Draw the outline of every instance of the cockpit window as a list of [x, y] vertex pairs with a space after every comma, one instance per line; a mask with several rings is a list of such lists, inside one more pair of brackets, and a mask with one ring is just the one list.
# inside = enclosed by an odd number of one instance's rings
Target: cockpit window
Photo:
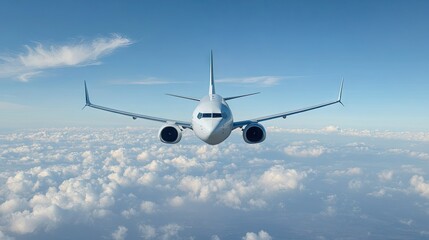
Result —
[[205, 118], [222, 118], [222, 113], [198, 113], [197, 117], [198, 119]]

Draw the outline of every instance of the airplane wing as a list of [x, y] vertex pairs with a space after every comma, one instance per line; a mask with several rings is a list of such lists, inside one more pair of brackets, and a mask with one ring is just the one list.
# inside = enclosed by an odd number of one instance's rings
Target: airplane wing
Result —
[[281, 113], [262, 117], [242, 121], [234, 122], [233, 125], [233, 129], [240, 127], [242, 127], [251, 123], [253, 123], [260, 122], [282, 117], [282, 118], [286, 118], [288, 116], [308, 111], [324, 107], [338, 103], [343, 104], [341, 101], [343, 85], [344, 80], [342, 80], [340, 88], [338, 98], [336, 101], [333, 101], [308, 107], [291, 111]]
[[192, 129], [192, 126], [190, 122], [168, 119], [139, 114], [124, 111], [106, 107], [94, 104], [91, 103], [89, 97], [86, 81], [84, 81], [85, 89], [85, 95], [86, 103], [84, 107], [88, 106], [89, 107], [97, 109], [114, 113], [132, 117], [134, 119], [140, 118], [143, 119], [161, 122], [178, 125], [184, 128], [187, 128]]

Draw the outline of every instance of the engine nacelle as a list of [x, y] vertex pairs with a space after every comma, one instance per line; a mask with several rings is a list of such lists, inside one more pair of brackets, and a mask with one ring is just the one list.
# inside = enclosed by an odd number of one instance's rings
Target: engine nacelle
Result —
[[261, 124], [255, 123], [251, 123], [244, 128], [243, 133], [243, 138], [247, 144], [248, 143], [251, 144], [260, 143], [264, 141], [266, 137], [266, 132], [264, 128]]
[[158, 135], [160, 140], [164, 143], [171, 144], [175, 144], [179, 142], [181, 140], [182, 136], [182, 131], [179, 126], [175, 125], [166, 125], [160, 128]]

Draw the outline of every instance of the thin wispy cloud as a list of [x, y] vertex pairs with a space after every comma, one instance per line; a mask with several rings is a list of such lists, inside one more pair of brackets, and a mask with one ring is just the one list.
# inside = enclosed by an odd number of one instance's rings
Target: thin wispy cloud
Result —
[[51, 45], [47, 46], [41, 43], [38, 43], [34, 46], [25, 45], [26, 52], [10, 56], [0, 56], [0, 78], [11, 78], [25, 82], [48, 69], [70, 67], [79, 67], [97, 64], [100, 64], [99, 59], [102, 57], [111, 53], [118, 48], [127, 46], [133, 43], [131, 40], [118, 34], [113, 34], [109, 37], [105, 37], [97, 38], [91, 41], [82, 41], [75, 43], [60, 45]]
[[280, 81], [288, 79], [302, 77], [300, 76], [287, 76], [289, 77], [283, 76], [253, 76], [253, 77], [233, 78], [228, 78], [220, 79], [216, 80], [216, 82], [223, 83], [244, 84], [251, 84], [263, 86], [269, 86], [278, 85]]
[[151, 77], [147, 78], [138, 80], [126, 80], [112, 81], [112, 84], [119, 85], [157, 85], [176, 84], [186, 84], [193, 83], [190, 81], [176, 81], [161, 79], [153, 77]]

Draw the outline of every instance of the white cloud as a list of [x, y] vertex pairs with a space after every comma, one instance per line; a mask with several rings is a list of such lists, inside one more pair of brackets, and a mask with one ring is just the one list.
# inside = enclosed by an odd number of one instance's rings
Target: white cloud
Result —
[[369, 130], [346, 129], [342, 129], [340, 134], [346, 136], [367, 137], [377, 138], [388, 139], [394, 139], [412, 141], [429, 141], [429, 132], [412, 132], [408, 131], [398, 132], [393, 131]]
[[413, 186], [414, 191], [415, 191], [422, 196], [429, 198], [429, 183], [426, 183], [423, 176], [415, 175], [413, 175], [410, 180], [410, 184], [412, 188]]
[[264, 190], [268, 192], [273, 192], [296, 189], [299, 185], [299, 181], [306, 177], [306, 173], [296, 171], [295, 169], [286, 169], [282, 166], [278, 165], [275, 165], [261, 175], [259, 182]]
[[386, 195], [386, 191], [383, 187], [382, 189], [377, 190], [379, 191], [375, 191], [367, 194], [370, 196], [376, 197], [378, 198], [382, 197]]
[[147, 214], [151, 214], [155, 212], [156, 210], [156, 204], [154, 202], [148, 201], [143, 201], [140, 205], [140, 207], [141, 211]]
[[179, 225], [174, 223], [169, 223], [171, 224], [164, 225], [157, 228], [151, 225], [144, 224], [140, 224], [138, 227], [140, 233], [142, 238], [146, 240], [155, 239], [167, 240], [172, 239], [183, 239], [179, 237], [179, 232], [183, 230], [183, 227]]
[[132, 44], [130, 40], [117, 34], [112, 34], [112, 36], [103, 38], [98, 38], [88, 42], [82, 41], [75, 43], [64, 45], [56, 45], [44, 46], [43, 44], [39, 43], [34, 47], [26, 45], [25, 47], [27, 51], [26, 53], [22, 53], [15, 56], [0, 56], [0, 60], [4, 60], [0, 64], [0, 78], [7, 78], [11, 77], [24, 82], [48, 69], [78, 66], [85, 66], [93, 64], [98, 64], [100, 58], [114, 51], [115, 49]]
[[237, 190], [233, 189], [232, 189], [224, 193], [220, 198], [221, 202], [227, 206], [230, 207], [238, 209], [240, 206], [242, 202], [240, 198], [240, 194]]
[[160, 233], [160, 239], [165, 240], [177, 238], [179, 231], [184, 230], [182, 229], [184, 228], [177, 224], [170, 224], [160, 227], [159, 231]]
[[124, 240], [126, 237], [128, 229], [126, 227], [122, 226], [118, 226], [118, 229], [113, 232], [112, 234], [112, 238], [115, 240]]
[[318, 157], [325, 153], [328, 153], [332, 151], [318, 143], [320, 142], [316, 140], [309, 140], [311, 141], [303, 142], [294, 142], [292, 143], [288, 146], [283, 149], [285, 154], [292, 156], [305, 158], [308, 157]]
[[360, 175], [362, 172], [361, 168], [357, 167], [353, 167], [345, 170], [336, 170], [332, 172], [332, 175], [339, 176], [351, 176]]
[[[218, 157], [221, 152], [218, 145], [212, 146], [206, 145], [202, 145], [197, 148], [196, 152], [199, 159], [204, 159], [202, 160], [210, 159], [214, 159]], [[223, 150], [228, 151], [233, 151], [233, 148], [236, 146], [232, 144]]]
[[134, 208], [133, 208], [129, 208], [131, 209], [123, 210], [121, 213], [121, 215], [127, 219], [129, 219], [139, 214], [138, 213]]
[[149, 186], [156, 181], [156, 175], [154, 173], [148, 172], [150, 173], [145, 173], [136, 181], [140, 184], [145, 186]]
[[110, 152], [112, 157], [117, 160], [117, 162], [121, 164], [121, 165], [125, 165], [127, 163], [125, 155], [125, 149], [123, 148], [118, 148], [120, 149], [113, 150]]
[[[0, 174], [0, 182], [4, 187], [0, 189], [0, 229], [5, 236], [45, 238], [47, 230], [54, 239], [61, 235], [56, 229], [69, 230], [68, 224], [102, 225], [104, 230], [97, 229], [104, 237], [113, 237], [112, 232], [117, 232], [118, 237], [125, 236], [118, 226], [127, 228], [126, 239], [192, 239], [196, 229], [202, 226], [200, 222], [190, 224], [177, 214], [189, 213], [189, 217], [202, 218], [201, 214], [216, 214], [215, 219], [224, 218], [226, 223], [233, 220], [228, 218], [232, 212], [235, 216], [257, 216], [269, 223], [269, 215], [275, 210], [282, 217], [292, 216], [310, 204], [320, 202], [305, 210], [331, 221], [353, 213], [344, 210], [359, 208], [362, 202], [371, 206], [371, 202], [380, 200], [372, 198], [391, 194], [401, 194], [410, 201], [407, 209], [418, 207], [408, 193], [413, 190], [425, 197], [429, 197], [429, 185], [423, 178], [425, 171], [412, 165], [414, 160], [419, 166], [423, 166], [421, 161], [411, 158], [410, 162], [393, 171], [380, 169], [379, 161], [374, 169], [369, 161], [361, 163], [373, 171], [362, 177], [363, 169], [352, 165], [357, 162], [337, 152], [328, 157], [330, 163], [320, 165], [319, 161], [291, 161], [282, 152], [285, 143], [261, 144], [261, 148], [255, 149], [241, 142], [226, 143], [217, 147], [205, 147], [199, 143], [183, 143], [171, 146], [155, 142], [157, 129], [144, 131], [140, 128], [106, 129], [48, 129], [0, 134], [0, 159], [4, 160], [4, 170]], [[352, 201], [339, 193], [347, 192], [347, 187], [358, 189], [370, 186], [370, 193], [355, 191], [365, 201]], [[294, 142], [291, 146], [317, 146], [322, 143], [314, 141]], [[212, 234], [224, 232], [215, 225], [204, 236], [218, 236]], [[247, 229], [240, 229], [239, 225], [232, 238], [242, 238]], [[245, 237], [260, 239], [264, 234], [249, 232]], [[378, 186], [384, 180], [394, 179], [389, 184], [390, 188]], [[309, 200], [293, 206], [295, 201], [308, 197]], [[333, 182], [323, 181], [334, 176], [351, 176], [334, 178]], [[211, 167], [204, 165], [212, 161], [217, 163]], [[352, 142], [348, 137], [340, 145]], [[180, 164], [188, 171], [178, 171]], [[382, 148], [374, 141], [374, 149]], [[388, 210], [387, 205], [379, 207], [383, 210]], [[141, 161], [136, 158], [144, 152]], [[380, 151], [385, 152], [387, 142]], [[420, 220], [415, 219], [415, 225], [420, 224]], [[181, 156], [185, 159], [172, 161]], [[390, 220], [397, 224], [398, 218]], [[155, 138], [146, 137], [153, 133]], [[410, 181], [408, 188], [403, 184]], [[412, 147], [419, 148], [418, 142]], [[373, 154], [370, 150], [365, 156]], [[299, 194], [290, 192], [300, 190]], [[317, 165], [317, 172], [312, 170]], [[243, 140], [237, 136], [237, 141]], [[350, 153], [350, 148], [345, 152]]]
[[183, 156], [179, 156], [172, 159], [173, 160], [165, 161], [168, 163], [172, 165], [181, 171], [186, 171], [190, 168], [198, 166], [197, 160], [193, 158], [189, 159], [187, 157]]
[[350, 147], [357, 151], [361, 151], [364, 152], [369, 150], [370, 148], [366, 143], [362, 142], [354, 142], [346, 144], [347, 147]]
[[327, 133], [336, 133], [340, 131], [341, 129], [337, 126], [336, 126], [331, 125], [327, 126], [321, 130]]
[[154, 160], [152, 161], [144, 167], [148, 170], [152, 172], [154, 172], [158, 170], [159, 166], [159, 164], [157, 160]]
[[86, 151], [84, 152], [80, 155], [84, 158], [83, 161], [84, 164], [88, 164], [92, 163], [94, 159], [92, 154], [91, 151]]
[[184, 202], [183, 198], [179, 196], [177, 196], [173, 197], [173, 198], [169, 200], [169, 204], [173, 207], [178, 207], [182, 206]]
[[234, 78], [228, 78], [220, 79], [216, 80], [216, 82], [221, 83], [227, 83], [246, 84], [255, 84], [263, 86], [271, 86], [276, 85], [282, 80], [287, 79], [292, 77], [272, 76], [256, 76], [254, 77]]
[[13, 198], [5, 201], [0, 205], [0, 214], [6, 215], [6, 214], [15, 212], [16, 211], [25, 209], [27, 206], [27, 202], [23, 199]]
[[379, 180], [384, 182], [389, 181], [392, 179], [393, 175], [393, 171], [391, 170], [385, 170], [381, 172], [377, 175], [379, 179]]
[[411, 157], [416, 158], [423, 160], [429, 160], [429, 154], [425, 152], [414, 151], [406, 149], [403, 149], [396, 148], [392, 149], [388, 149], [387, 151], [388, 153], [392, 153], [402, 155], [407, 155]]
[[286, 154], [291, 156], [300, 157], [318, 157], [327, 152], [327, 148], [326, 148], [322, 146], [311, 146], [309, 147], [296, 145], [292, 145], [284, 148], [285, 155]]
[[38, 205], [33, 208], [31, 212], [27, 210], [20, 212], [13, 213], [11, 216], [10, 225], [9, 229], [13, 232], [20, 234], [25, 234], [34, 232], [38, 228], [43, 228], [47, 230], [54, 228], [61, 220], [61, 216], [60, 211], [58, 207], [54, 205], [46, 206]]
[[393, 139], [411, 141], [420, 141], [425, 142], [429, 141], [429, 132], [415, 132], [405, 131], [399, 132], [391, 131], [371, 130], [363, 129], [365, 130], [351, 129], [343, 129], [339, 127], [330, 125], [321, 129], [292, 129], [277, 127], [267, 127], [267, 132], [279, 132], [301, 134], [337, 134], [341, 136], [364, 137], [374, 138], [389, 139]]
[[211, 194], [215, 193], [226, 187], [226, 181], [222, 179], [217, 179], [211, 180], [207, 178], [196, 177], [190, 176], [186, 176], [180, 181], [179, 188], [184, 191], [188, 193], [191, 199], [201, 201], [207, 201]]
[[148, 151], [144, 151], [142, 152], [137, 156], [137, 160], [144, 161], [148, 160], [149, 156], [149, 155]]
[[139, 231], [142, 237], [142, 238], [146, 240], [153, 239], [156, 237], [156, 230], [153, 226], [142, 224], [140, 225], [139, 226]]
[[249, 205], [259, 208], [263, 208], [263, 207], [267, 206], [267, 202], [261, 199], [253, 199], [253, 198], [249, 200]]
[[328, 195], [324, 200], [326, 204], [326, 206], [325, 210], [321, 212], [322, 215], [331, 217], [336, 215], [337, 211], [335, 205], [337, 201], [337, 195], [335, 194], [330, 194], [332, 195]]
[[244, 240], [271, 240], [272, 238], [268, 233], [263, 230], [262, 230], [257, 233], [251, 232], [247, 232], [245, 236], [241, 238]]
[[26, 192], [30, 192], [34, 185], [31, 179], [29, 179], [29, 176], [22, 171], [19, 171], [15, 176], [11, 177], [8, 178], [6, 184], [9, 190], [15, 193]]
[[217, 235], [212, 235], [210, 239], [213, 240], [221, 240], [219, 236]]

